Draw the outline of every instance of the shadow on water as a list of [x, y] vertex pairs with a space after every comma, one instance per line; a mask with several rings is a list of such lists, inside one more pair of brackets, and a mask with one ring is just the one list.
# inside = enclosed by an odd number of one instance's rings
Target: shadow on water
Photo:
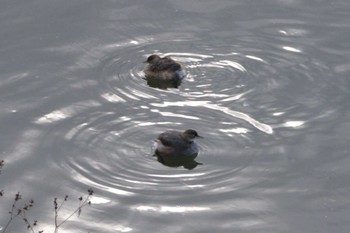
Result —
[[159, 162], [166, 166], [171, 167], [179, 167], [183, 166], [185, 168], [189, 170], [195, 169], [198, 165], [202, 165], [202, 163], [195, 161], [195, 159], [198, 155], [198, 153], [194, 153], [190, 155], [188, 155], [184, 153], [179, 152], [175, 153], [168, 153], [160, 152], [159, 150], [155, 150], [154, 154], [157, 158], [158, 162]]
[[162, 89], [174, 88], [178, 88], [181, 84], [181, 81], [183, 81], [179, 79], [173, 80], [162, 80], [156, 79], [153, 77], [147, 76], [146, 75], [144, 79], [147, 81], [147, 85], [151, 86], [150, 87]]

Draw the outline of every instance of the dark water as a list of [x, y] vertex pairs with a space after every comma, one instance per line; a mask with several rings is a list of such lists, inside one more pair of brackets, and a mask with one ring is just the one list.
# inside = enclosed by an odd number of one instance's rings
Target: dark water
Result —
[[[95, 192], [91, 207], [84, 209], [80, 218], [73, 217], [59, 232], [211, 232], [348, 233], [350, 228], [350, 167], [349, 148], [350, 126], [349, 120], [350, 79], [350, 2], [346, 0], [315, 0], [187, 1], [46, 1], [3, 1], [0, 10], [0, 152], [5, 164], [0, 177], [0, 190], [5, 190], [5, 196], [0, 198], [0, 226], [4, 227], [14, 194], [19, 190], [25, 200], [34, 199], [35, 205], [29, 216], [39, 220], [39, 229], [53, 232], [53, 198], [68, 195], [73, 198], [83, 195], [90, 186]], [[203, 164], [192, 170], [164, 166], [153, 157], [153, 141], [160, 132], [169, 129], [183, 130], [188, 128], [196, 129], [205, 138], [198, 141], [200, 152], [196, 160]], [[149, 87], [143, 78], [143, 60], [152, 53], [170, 55], [184, 64], [188, 75], [179, 88], [161, 89]], [[62, 217], [73, 210], [78, 204], [72, 199], [62, 213]], [[12, 232], [25, 232], [25, 226], [19, 221], [12, 226]]]

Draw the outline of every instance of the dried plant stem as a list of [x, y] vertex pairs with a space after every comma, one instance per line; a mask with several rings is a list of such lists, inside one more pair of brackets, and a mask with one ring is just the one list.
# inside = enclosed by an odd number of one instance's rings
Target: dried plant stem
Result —
[[[2, 230], [2, 233], [6, 233], [9, 229], [10, 226], [15, 219], [20, 216], [26, 225], [28, 232], [35, 233], [34, 228], [37, 224], [37, 221], [35, 220], [31, 223], [27, 217], [27, 212], [34, 206], [34, 201], [32, 200], [24, 204], [24, 206], [20, 208], [18, 206], [19, 201], [23, 198], [22, 197], [19, 191], [15, 196], [14, 200], [12, 204], [11, 209], [9, 212], [10, 217], [8, 221]], [[54, 233], [58, 233], [59, 228], [71, 218], [75, 214], [80, 215], [83, 207], [88, 206], [86, 205], [91, 205], [90, 198], [94, 193], [92, 189], [88, 189], [88, 194], [85, 198], [81, 197], [79, 199], [80, 202], [77, 209], [76, 209], [69, 215], [63, 220], [60, 223], [58, 219], [58, 214], [64, 204], [68, 199], [68, 195], [65, 196], [63, 201], [58, 205], [58, 199], [54, 197], [54, 220], [55, 228]], [[0, 173], [1, 175], [1, 170], [4, 164], [4, 160], [0, 160]], [[0, 197], [4, 196], [4, 191], [0, 189]], [[42, 230], [37, 233], [43, 233]]]
[[16, 204], [21, 197], [20, 193], [18, 192], [16, 195], [10, 211], [9, 210], [10, 218], [7, 223], [3, 229], [3, 232], [6, 232], [7, 229], [10, 225], [14, 218], [15, 219], [18, 215], [19, 217], [20, 212], [18, 210], [16, 215], [14, 212], [15, 212]]
[[68, 198], [68, 196], [66, 195], [64, 200], [61, 202], [59, 206], [58, 205], [57, 198], [54, 199], [54, 206], [55, 212], [54, 210], [55, 216], [55, 229], [54, 233], [58, 233], [59, 228], [71, 218], [74, 214], [78, 214], [79, 217], [83, 207], [84, 207], [91, 204], [90, 200], [90, 196], [94, 194], [93, 193], [92, 189], [89, 189], [88, 191], [89, 195], [83, 200], [83, 198], [81, 197], [79, 198], [80, 202], [78, 208], [72, 212], [72, 213], [59, 223], [58, 222], [58, 213], [62, 206], [63, 206], [64, 202], [66, 202]]
[[21, 208], [18, 208], [17, 205], [18, 202], [21, 198], [21, 194], [18, 192], [15, 196], [15, 198], [10, 211], [9, 210], [10, 218], [3, 229], [2, 233], [3, 232], [6, 232], [8, 228], [11, 224], [13, 220], [19, 216], [20, 216], [23, 221], [24, 221], [26, 225], [28, 230], [30, 230], [30, 232], [34, 233], [33, 225], [34, 226], [38, 225], [36, 220], [31, 224], [28, 219], [26, 215], [26, 212], [29, 211], [30, 208], [33, 207], [34, 202], [35, 201], [31, 200], [27, 203]]

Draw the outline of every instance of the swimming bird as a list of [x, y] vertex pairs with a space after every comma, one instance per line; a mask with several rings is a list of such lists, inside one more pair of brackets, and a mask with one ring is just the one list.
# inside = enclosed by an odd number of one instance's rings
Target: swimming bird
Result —
[[159, 88], [162, 88], [162, 86], [169, 87], [178, 87], [180, 84], [182, 79], [186, 76], [185, 72], [182, 67], [182, 65], [171, 58], [167, 56], [161, 57], [158, 55], [154, 54], [150, 56], [143, 62], [148, 64], [145, 66], [144, 71], [146, 78], [150, 85], [154, 84], [155, 88], [159, 86], [155, 85], [160, 82]]
[[172, 156], [197, 156], [198, 152], [198, 147], [194, 140], [196, 138], [202, 138], [195, 130], [191, 129], [187, 129], [186, 131], [182, 132], [172, 130], [161, 133], [155, 141], [157, 145], [156, 152], [163, 154], [166, 154]]

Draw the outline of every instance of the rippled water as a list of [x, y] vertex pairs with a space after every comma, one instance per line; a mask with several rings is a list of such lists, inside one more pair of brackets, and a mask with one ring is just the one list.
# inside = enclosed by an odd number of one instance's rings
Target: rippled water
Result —
[[[63, 226], [60, 232], [302, 232], [349, 232], [349, 149], [350, 45], [349, 41], [350, 3], [344, 0], [334, 1], [163, 1], [44, 2], [39, 1], [20, 3], [7, 1], [0, 10], [0, 28], [4, 36], [0, 44], [0, 107], [1, 151], [5, 164], [0, 177], [0, 190], [5, 190], [5, 196], [0, 199], [0, 227], [5, 225], [14, 193], [20, 191], [25, 198], [34, 198], [36, 206], [32, 211], [32, 217], [39, 220], [39, 228], [49, 232], [53, 230], [52, 198], [67, 195], [80, 197], [90, 186], [95, 192], [91, 207], [84, 209], [80, 218], [74, 218]], [[184, 130], [189, 128], [195, 129], [205, 138], [197, 140], [201, 152], [195, 160], [202, 164], [189, 171], [183, 167], [169, 167], [159, 163], [153, 155], [153, 141], [159, 133], [169, 129]], [[143, 78], [143, 61], [152, 53], [170, 56], [184, 65], [187, 75], [178, 88], [151, 88]], [[72, 200], [63, 214], [71, 212], [76, 203]], [[11, 229], [20, 232], [25, 228], [18, 222]]]

